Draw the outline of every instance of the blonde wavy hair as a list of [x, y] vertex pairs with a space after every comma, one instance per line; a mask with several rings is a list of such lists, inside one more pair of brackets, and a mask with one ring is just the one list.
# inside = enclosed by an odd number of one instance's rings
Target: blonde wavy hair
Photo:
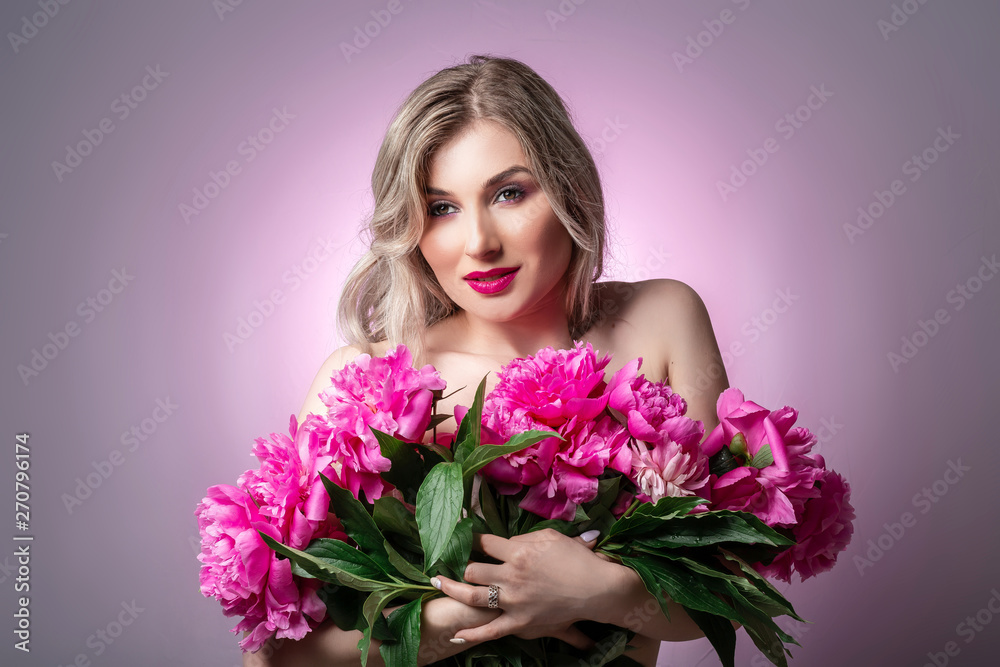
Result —
[[404, 101], [389, 126], [377, 157], [371, 179], [375, 205], [366, 225], [369, 249], [348, 274], [337, 310], [338, 326], [348, 342], [370, 353], [374, 342], [405, 343], [419, 359], [423, 349], [423, 332], [434, 323], [460, 310], [445, 293], [418, 247], [427, 216], [425, 192], [430, 162], [436, 151], [477, 120], [490, 120], [516, 135], [532, 171], [553, 210], [573, 240], [573, 249], [567, 273], [566, 308], [571, 335], [576, 339], [589, 329], [595, 315], [593, 285], [603, 270], [606, 222], [602, 187], [595, 163], [557, 92], [531, 68], [516, 60], [475, 54], [465, 63], [441, 70], [420, 84]]

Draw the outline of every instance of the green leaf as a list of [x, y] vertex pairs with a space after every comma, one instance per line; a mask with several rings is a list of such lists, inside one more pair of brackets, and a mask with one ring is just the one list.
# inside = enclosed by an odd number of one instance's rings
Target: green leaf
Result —
[[457, 523], [461, 517], [463, 496], [462, 467], [457, 461], [452, 463], [440, 463], [433, 468], [421, 486], [418, 493], [415, 514], [421, 542], [424, 548], [424, 571], [429, 570], [437, 561], [446, 548]]
[[590, 520], [578, 525], [578, 533], [580, 533], [595, 529], [599, 530], [601, 536], [607, 536], [616, 519], [612, 513], [602, 505], [596, 505], [588, 510]]
[[[366, 625], [363, 631], [362, 638], [357, 645], [361, 651], [361, 662], [362, 666], [366, 665], [372, 639], [380, 620], [384, 620], [382, 612], [387, 604], [402, 592], [397, 590], [385, 590], [372, 592], [365, 601], [362, 610]], [[383, 639], [383, 641], [391, 641], [398, 637], [390, 623], [388, 629], [390, 636]]]
[[464, 477], [470, 478], [484, 466], [501, 456], [523, 450], [551, 436], [563, 441], [563, 438], [556, 433], [549, 431], [530, 430], [513, 436], [505, 445], [481, 445], [474, 450], [462, 461], [463, 473]]
[[509, 536], [506, 523], [500, 516], [498, 509], [498, 504], [492, 488], [487, 481], [483, 479], [480, 486], [480, 507], [485, 521], [490, 533], [506, 538], [510, 537]]
[[341, 584], [360, 590], [377, 590], [397, 583], [387, 575], [381, 566], [364, 553], [343, 542], [327, 538], [312, 541], [305, 552], [285, 546], [264, 533], [258, 531], [265, 543], [276, 552], [289, 558], [293, 562], [292, 571], [300, 576], [316, 578], [322, 581]]
[[422, 551], [415, 516], [398, 499], [390, 496], [385, 496], [376, 500], [374, 504], [373, 519], [384, 535], [389, 534], [398, 536], [397, 544], [402, 544], [408, 549], [414, 551]]
[[[343, 630], [359, 630], [364, 631], [368, 626], [362, 612], [364, 602], [368, 595], [366, 591], [361, 591], [337, 584], [326, 584], [316, 592], [326, 606], [331, 619], [337, 627]], [[395, 638], [389, 632], [388, 625], [384, 617], [378, 617], [372, 632], [372, 637], [378, 640]]]
[[623, 478], [621, 475], [616, 474], [608, 478], [599, 480], [598, 485], [598, 494], [596, 500], [596, 504], [610, 510], [614, 505], [619, 495], [621, 482]]
[[389, 573], [393, 572], [384, 548], [384, 537], [366, 507], [351, 494], [351, 492], [338, 486], [324, 475], [320, 473], [325, 488], [330, 498], [331, 509], [341, 522], [345, 532], [359, 547]]
[[763, 544], [771, 546], [790, 546], [795, 542], [785, 537], [749, 513], [724, 510], [717, 510], [708, 512], [663, 520], [656, 535], [648, 535], [633, 539], [633, 544], [659, 548], [682, 547], [680, 546], [697, 547], [723, 543]]
[[394, 667], [417, 667], [420, 638], [421, 611], [423, 598], [417, 598], [409, 603], [394, 610], [388, 617], [389, 628], [399, 639], [394, 642], [383, 642], [380, 646], [380, 651], [386, 665]]
[[707, 503], [705, 499], [695, 496], [665, 497], [655, 503], [640, 503], [632, 513], [618, 519], [608, 532], [608, 537], [620, 541], [626, 538], [630, 539], [647, 533], [654, 532], [658, 534], [663, 530], [663, 522], [681, 516], [686, 516], [697, 505]]
[[487, 375], [486, 375], [477, 387], [473, 403], [459, 425], [453, 447], [456, 462], [462, 463], [470, 453], [480, 446], [481, 438], [481, 421]]
[[429, 583], [429, 577], [404, 557], [386, 540], [384, 545], [387, 552], [389, 561], [401, 575], [413, 581], [424, 583]]
[[622, 556], [622, 564], [634, 569], [642, 579], [648, 591], [656, 597], [669, 621], [668, 599], [687, 607], [729, 618], [733, 618], [733, 608], [717, 597], [707, 585], [706, 578], [696, 575], [686, 568], [668, 560], [651, 556], [638, 557]]
[[432, 431], [436, 426], [453, 417], [453, 415], [443, 414], [433, 414], [427, 427], [426, 431]]
[[759, 594], [759, 598], [747, 589], [743, 594], [749, 599], [760, 609], [771, 616], [786, 615], [800, 622], [807, 622], [794, 611], [791, 603], [764, 577], [759, 574], [749, 563], [735, 554], [725, 549], [719, 549], [726, 559], [738, 564], [746, 577], [743, 581], [747, 587], [753, 586]]
[[759, 469], [772, 465], [774, 462], [773, 456], [770, 445], [771, 444], [765, 443], [751, 459], [747, 464]]
[[460, 581], [464, 582], [464, 573], [470, 557], [473, 538], [472, 526], [473, 522], [473, 517], [466, 517], [459, 522], [455, 528], [447, 547], [441, 557], [441, 562], [457, 575]]
[[689, 616], [698, 626], [709, 640], [716, 652], [723, 667], [735, 667], [736, 632], [729, 621], [716, 615], [693, 609], [685, 609]]
[[424, 466], [425, 472], [438, 463], [443, 462], [450, 462], [454, 460], [454, 454], [452, 450], [444, 446], [433, 443], [420, 443], [419, 446], [423, 450]]
[[369, 427], [377, 439], [382, 456], [390, 460], [391, 466], [389, 470], [381, 473], [383, 478], [401, 491], [406, 501], [410, 503], [415, 502], [416, 493], [421, 481], [421, 458], [412, 444], [404, 442], [385, 433]]

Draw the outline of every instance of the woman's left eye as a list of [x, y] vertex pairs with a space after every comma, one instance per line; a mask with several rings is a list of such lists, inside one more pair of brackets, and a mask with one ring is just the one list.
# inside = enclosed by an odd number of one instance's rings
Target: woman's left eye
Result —
[[[497, 193], [497, 201], [513, 201], [523, 196], [524, 190], [518, 186], [511, 185], [505, 187]], [[509, 198], [501, 198], [505, 195], [510, 195]]]

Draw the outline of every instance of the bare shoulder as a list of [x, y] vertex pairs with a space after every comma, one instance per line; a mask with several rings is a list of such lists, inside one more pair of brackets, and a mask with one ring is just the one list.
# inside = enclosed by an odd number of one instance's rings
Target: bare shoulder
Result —
[[672, 311], [687, 310], [697, 307], [703, 307], [703, 302], [695, 290], [687, 284], [679, 280], [662, 278], [635, 282], [611, 281], [596, 284], [598, 301], [598, 308], [613, 310], [627, 310], [634, 316], [641, 316], [645, 314], [655, 314], [659, 309], [667, 308]]
[[672, 279], [652, 279], [638, 282], [609, 281], [597, 284], [595, 305], [597, 312], [595, 323], [586, 336], [598, 348], [616, 352], [614, 356], [626, 358], [643, 357], [643, 370], [650, 379], [669, 379], [678, 369], [677, 362], [711, 355], [716, 344], [707, 309], [699, 294], [685, 282]]
[[[330, 385], [331, 377], [334, 372], [341, 369], [364, 351], [353, 345], [346, 345], [337, 349], [326, 358], [317, 373], [309, 389], [303, 406], [297, 419], [300, 423], [309, 413], [320, 414], [325, 414], [327, 409], [319, 397], [320, 393]], [[387, 343], [374, 343], [371, 353], [375, 355], [384, 354], [387, 348]]]
[[686, 328], [708, 318], [707, 310], [702, 299], [694, 289], [682, 281], [671, 279], [652, 279], [638, 282], [610, 281], [596, 284], [597, 289], [595, 329], [616, 327], [624, 325], [628, 328], [643, 331]]

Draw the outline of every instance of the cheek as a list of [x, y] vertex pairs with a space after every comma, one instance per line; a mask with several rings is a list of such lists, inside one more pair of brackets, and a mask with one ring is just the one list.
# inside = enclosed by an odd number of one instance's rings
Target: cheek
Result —
[[449, 241], [449, 235], [453, 239], [454, 235], [443, 234], [440, 230], [428, 230], [422, 237], [418, 245], [418, 247], [429, 265], [437, 273], [439, 269], [446, 265], [454, 251], [454, 243]]

